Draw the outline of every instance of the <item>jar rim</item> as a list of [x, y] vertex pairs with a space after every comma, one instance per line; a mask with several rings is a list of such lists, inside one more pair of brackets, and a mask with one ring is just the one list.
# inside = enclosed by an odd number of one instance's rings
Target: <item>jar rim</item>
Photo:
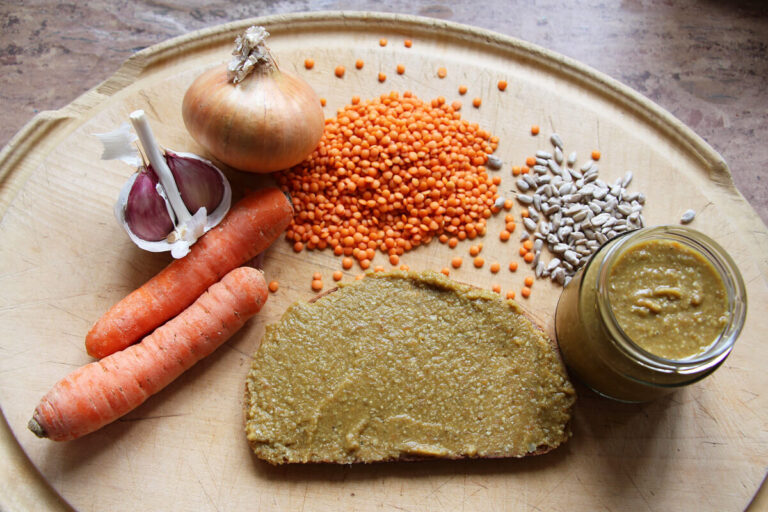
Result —
[[[681, 374], [700, 372], [708, 367], [716, 367], [727, 357], [742, 329], [746, 315], [747, 304], [746, 289], [741, 275], [735, 263], [725, 250], [716, 242], [705, 234], [685, 226], [664, 225], [643, 228], [623, 233], [601, 261], [597, 270], [597, 308], [611, 340], [620, 351], [640, 364], [653, 370]], [[675, 359], [666, 358], [652, 353], [641, 347], [630, 338], [620, 326], [611, 306], [607, 291], [609, 273], [618, 257], [624, 249], [641, 241], [660, 240], [676, 241], [699, 253], [711, 264], [723, 281], [727, 293], [728, 315], [728, 322], [715, 340], [703, 353], [689, 358]]]

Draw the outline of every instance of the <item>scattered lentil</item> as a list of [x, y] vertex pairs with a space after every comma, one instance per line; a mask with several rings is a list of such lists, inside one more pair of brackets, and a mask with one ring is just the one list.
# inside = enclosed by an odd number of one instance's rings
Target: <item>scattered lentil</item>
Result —
[[498, 273], [500, 269], [500, 264], [497, 262], [495, 262], [490, 265], [490, 271], [493, 273]]
[[462, 258], [457, 256], [458, 257], [454, 257], [451, 261], [451, 266], [452, 264], [453, 268], [460, 268], [463, 262]]
[[405, 66], [402, 64], [398, 64], [396, 68], [397, 73], [401, 75], [404, 74], [405, 70]]
[[468, 90], [467, 86], [463, 85], [460, 85], [458, 89], [459, 94], [462, 95], [466, 94], [467, 90]]
[[385, 270], [383, 266], [378, 265], [374, 267], [374, 272], [383, 272]]
[[384, 82], [386, 81], [386, 74], [382, 72], [379, 72], [378, 77], [378, 81], [383, 83]]
[[532, 125], [530, 130], [532, 135], [538, 135], [540, 131], [540, 129], [538, 125]]
[[363, 274], [358, 274], [357, 276], [356, 274], [355, 280], [361, 280], [366, 276]]
[[492, 291], [496, 293], [501, 293], [501, 289], [500, 285], [496, 284], [492, 285]]
[[323, 284], [322, 280], [313, 280], [311, 284], [311, 289], [316, 292], [322, 290], [323, 286]]
[[518, 268], [518, 264], [516, 261], [512, 261], [509, 265], [509, 269], [511, 272], [515, 272]]
[[499, 236], [500, 240], [504, 242], [508, 241], [510, 238], [511, 234], [508, 230], [504, 229], [506, 230], [502, 230]]
[[470, 245], [469, 252], [470, 256], [476, 256], [480, 253], [481, 249], [479, 246], [473, 245], [471, 247]]
[[472, 103], [475, 108], [479, 108], [481, 106], [482, 102], [481, 98], [479, 97], [475, 97], [472, 102]]
[[361, 59], [357, 59], [355, 63], [355, 66], [358, 70], [363, 68], [364, 66], [364, 61]]
[[320, 103], [322, 107], [326, 106], [327, 102], [328, 101], [324, 98], [320, 98]]
[[268, 287], [269, 291], [273, 293], [277, 292], [279, 288], [279, 283], [276, 281], [271, 281], [270, 283], [269, 281]]
[[311, 58], [307, 58], [306, 60], [305, 58], [304, 64], [306, 69], [312, 69], [314, 66], [314, 60]]
[[473, 261], [474, 266], [477, 268], [481, 268], [484, 264], [485, 263], [483, 258], [479, 256], [477, 256]]
[[451, 237], [448, 241], [448, 243], [449, 247], [453, 249], [454, 248], [456, 247], [458, 243], [458, 239], [455, 237]]
[[339, 281], [343, 278], [343, 274], [342, 272], [337, 270], [332, 275], [334, 281]]
[[534, 280], [534, 278], [530, 276], [526, 276], [524, 280], [524, 282], [525, 286], [530, 287], [532, 287]]
[[511, 300], [513, 300], [515, 297], [515, 292], [513, 291], [508, 291], [506, 295], [506, 299]]
[[404, 46], [407, 48], [411, 48], [412, 46], [412, 40], [408, 39], [404, 40]]
[[521, 293], [522, 297], [527, 298], [529, 298], [531, 294], [531, 288], [524, 286], [523, 288], [522, 286]]
[[500, 80], [497, 85], [499, 90], [502, 91], [504, 91], [507, 87], [508, 83], [504, 80]]
[[592, 150], [591, 156], [592, 160], [597, 161], [600, 159], [601, 155], [599, 151], [595, 150], [593, 152]]
[[403, 264], [398, 268], [403, 271], [409, 271], [410, 269], [408, 265]]
[[447, 276], [451, 275], [450, 274], [450, 270], [446, 267], [445, 267], [441, 269], [441, 273]]
[[447, 71], [445, 67], [439, 67], [437, 71], [437, 76], [442, 79], [446, 77], [447, 75]]
[[388, 41], [387, 40], [386, 38], [381, 38], [379, 42], [379, 43], [381, 47], [385, 47], [386, 46]]
[[389, 261], [391, 265], [395, 266], [398, 265], [399, 261], [399, 256], [396, 254], [391, 254], [389, 257]]

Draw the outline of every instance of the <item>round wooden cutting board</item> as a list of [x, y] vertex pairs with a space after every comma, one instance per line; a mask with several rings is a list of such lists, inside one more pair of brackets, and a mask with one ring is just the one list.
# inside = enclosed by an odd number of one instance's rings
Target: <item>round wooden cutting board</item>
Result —
[[[138, 52], [110, 79], [60, 111], [40, 113], [0, 154], [0, 405], [11, 432], [4, 450], [15, 455], [4, 460], [6, 507], [46, 503], [46, 508], [61, 506], [44, 482], [78, 511], [165, 510], [516, 510], [743, 510], [758, 490], [768, 468], [768, 378], [766, 370], [768, 231], [734, 187], [723, 159], [678, 120], [628, 88], [573, 61], [513, 38], [445, 22], [396, 15], [319, 13], [248, 20], [190, 34]], [[243, 434], [241, 404], [245, 377], [265, 324], [277, 321], [289, 303], [312, 298], [311, 274], [320, 271], [328, 288], [341, 261], [328, 251], [295, 253], [281, 238], [265, 255], [265, 273], [281, 283], [260, 314], [224, 346], [133, 412], [96, 433], [66, 444], [37, 439], [25, 426], [39, 399], [58, 379], [89, 360], [82, 341], [90, 326], [106, 309], [166, 265], [170, 256], [137, 250], [113, 217], [112, 205], [132, 169], [120, 162], [100, 160], [101, 145], [93, 134], [114, 130], [134, 109], [144, 109], [162, 146], [206, 155], [185, 131], [179, 107], [186, 88], [204, 69], [228, 59], [234, 35], [251, 24], [264, 24], [272, 35], [269, 42], [283, 70], [302, 75], [327, 102], [327, 118], [356, 94], [363, 99], [406, 89], [423, 99], [462, 100], [461, 115], [498, 136], [503, 169], [489, 173], [500, 176], [502, 196], [511, 198], [515, 189], [510, 170], [540, 149], [551, 150], [549, 135], [556, 131], [583, 164], [593, 150], [600, 150], [600, 178], [610, 183], [630, 169], [635, 175], [629, 190], [646, 194], [646, 224], [678, 223], [681, 213], [691, 207], [699, 213], [691, 226], [719, 240], [738, 263], [748, 288], [749, 311], [744, 331], [724, 367], [700, 383], [647, 405], [625, 405], [601, 399], [579, 385], [572, 440], [548, 455], [518, 460], [443, 461], [346, 466], [317, 465], [272, 467], [252, 457]], [[478, 286], [520, 291], [525, 277], [533, 274], [517, 253], [521, 222], [509, 243], [499, 242], [504, 213], [490, 219], [483, 252], [487, 266], [479, 270], [465, 263], [452, 277]], [[468, 261], [469, 240], [452, 250], [436, 241], [401, 257], [413, 269], [442, 269], [458, 254]], [[550, 332], [559, 288], [542, 279], [535, 282], [531, 298], [518, 300]], [[235, 190], [258, 186], [262, 179], [227, 169]], [[340, 63], [348, 70], [341, 80], [332, 71]], [[487, 268], [495, 260], [503, 270], [494, 276]], [[521, 264], [517, 273], [506, 270], [510, 260]], [[307, 56], [317, 63], [310, 71], [302, 65]], [[533, 124], [542, 126], [539, 137], [529, 133]], [[474, 97], [483, 98], [480, 109], [470, 105]], [[496, 87], [501, 79], [509, 82], [505, 92]], [[365, 60], [364, 69], [354, 69], [357, 58]], [[439, 67], [447, 68], [447, 77], [437, 78]], [[374, 264], [390, 266], [380, 254]]]

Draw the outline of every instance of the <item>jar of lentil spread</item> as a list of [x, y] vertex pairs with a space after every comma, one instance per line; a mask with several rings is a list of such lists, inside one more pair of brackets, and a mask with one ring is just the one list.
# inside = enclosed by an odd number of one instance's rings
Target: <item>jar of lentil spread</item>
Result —
[[600, 395], [626, 402], [647, 401], [699, 380], [713, 372], [729, 355], [744, 323], [746, 312], [746, 293], [742, 278], [733, 260], [718, 244], [700, 232], [681, 226], [659, 226], [627, 232], [607, 242], [574, 277], [564, 289], [558, 303], [555, 320], [556, 336], [565, 362], [576, 377]]

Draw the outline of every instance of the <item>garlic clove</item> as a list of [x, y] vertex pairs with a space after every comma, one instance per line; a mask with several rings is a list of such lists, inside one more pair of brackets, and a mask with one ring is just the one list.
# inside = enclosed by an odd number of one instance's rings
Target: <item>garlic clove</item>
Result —
[[175, 228], [165, 200], [158, 192], [158, 179], [152, 171], [145, 168], [140, 171], [133, 182], [125, 204], [125, 222], [136, 235], [142, 239], [148, 241], [164, 240], [168, 234]]
[[165, 159], [177, 185], [184, 204], [190, 212], [196, 211], [202, 207], [211, 212], [219, 205], [224, 195], [224, 179], [211, 163], [193, 155], [184, 155], [165, 149]]

